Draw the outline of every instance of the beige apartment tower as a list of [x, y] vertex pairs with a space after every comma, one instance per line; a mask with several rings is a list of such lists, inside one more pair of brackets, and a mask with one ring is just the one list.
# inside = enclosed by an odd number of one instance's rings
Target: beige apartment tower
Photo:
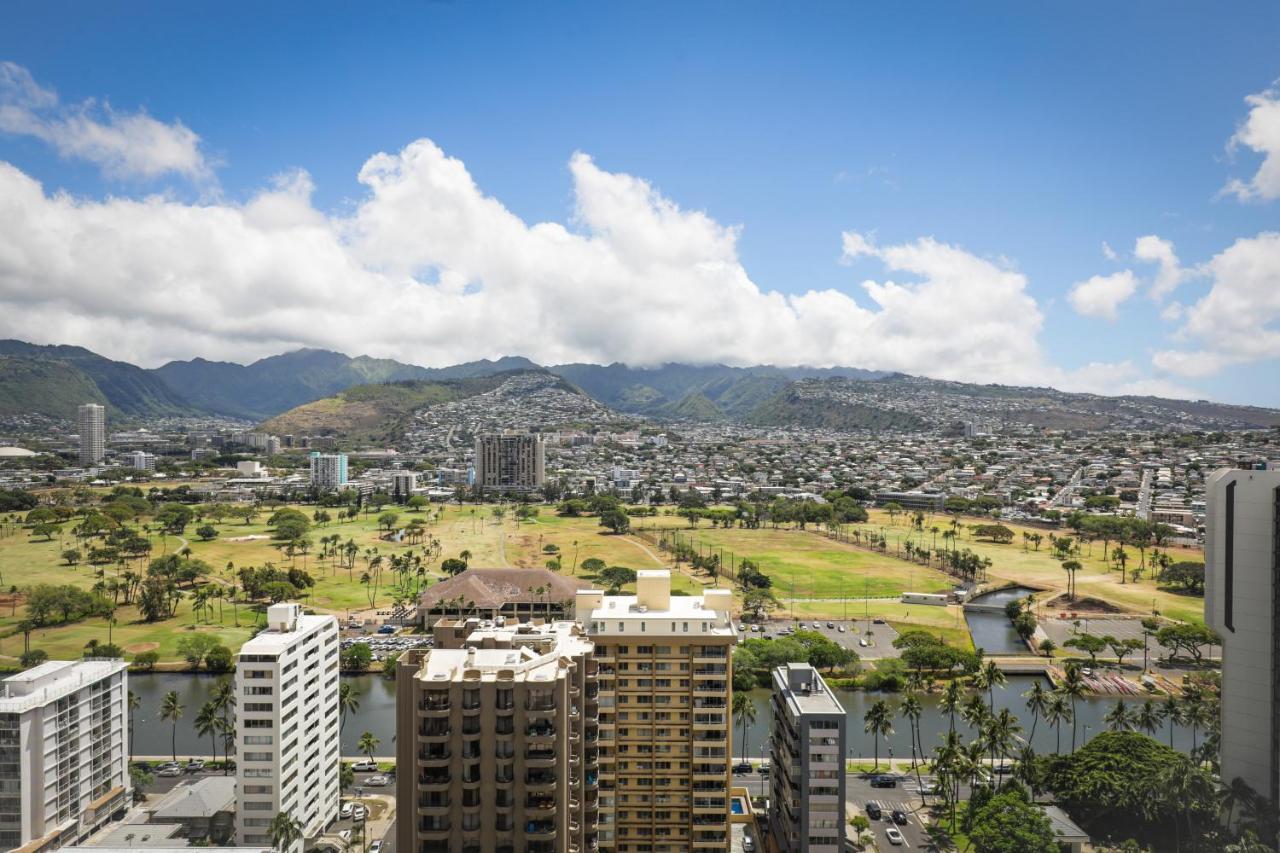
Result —
[[594, 643], [600, 682], [600, 850], [620, 853], [675, 853], [728, 850], [730, 840], [728, 791], [731, 779], [731, 652], [737, 637], [730, 617], [731, 591], [710, 589], [699, 596], [672, 596], [669, 570], [639, 571], [636, 595], [606, 596], [598, 590], [578, 592], [575, 611]]
[[599, 811], [597, 673], [591, 643], [576, 622], [506, 626], [497, 622], [445, 619], [435, 624], [435, 649], [407, 652], [399, 659], [397, 675], [397, 850], [403, 853], [590, 853], [598, 848], [597, 828]]
[[524, 433], [482, 434], [476, 438], [474, 466], [476, 474], [475, 485], [486, 490], [495, 491], [533, 491], [543, 487], [545, 480], [545, 449], [543, 441], [539, 435]]
[[105, 409], [102, 405], [90, 403], [81, 405], [78, 409], [79, 455], [80, 464], [85, 467], [95, 466], [104, 458], [106, 434]]

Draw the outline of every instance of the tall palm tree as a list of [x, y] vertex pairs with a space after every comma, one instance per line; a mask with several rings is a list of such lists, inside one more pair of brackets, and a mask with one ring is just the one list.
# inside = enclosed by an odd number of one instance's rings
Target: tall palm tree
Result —
[[1122, 699], [1117, 699], [1115, 705], [1104, 715], [1104, 721], [1112, 732], [1130, 731], [1134, 728], [1133, 721], [1126, 704]]
[[1032, 688], [1022, 695], [1026, 700], [1026, 708], [1033, 714], [1033, 724], [1027, 741], [1034, 741], [1036, 726], [1040, 717], [1044, 714], [1050, 699], [1050, 693], [1044, 689], [1042, 681], [1038, 679], [1032, 683]]
[[1061, 723], [1073, 720], [1074, 715], [1067, 698], [1063, 693], [1053, 690], [1047, 703], [1044, 714], [1046, 721], [1055, 730], [1055, 754], [1060, 754], [1061, 748]]
[[365, 754], [372, 761], [374, 752], [380, 744], [380, 739], [368, 731], [364, 731], [360, 737], [357, 746], [359, 751]]
[[962, 689], [958, 681], [952, 679], [943, 690], [939, 703], [940, 710], [949, 716], [949, 732], [955, 732], [955, 716], [963, 697]]
[[205, 702], [201, 707], [194, 721], [194, 729], [199, 736], [209, 735], [211, 740], [212, 754], [212, 760], [216, 762], [217, 758], [216, 749], [216, 737], [219, 731], [221, 721], [218, 716], [218, 710], [214, 701], [210, 700]]
[[280, 811], [272, 820], [269, 826], [268, 833], [273, 847], [279, 851], [288, 850], [302, 838], [302, 828], [300, 823], [286, 812]]
[[985, 660], [974, 680], [976, 686], [981, 683], [980, 689], [987, 689], [989, 696], [989, 705], [994, 714], [994, 690], [996, 686], [1003, 686], [1007, 684], [1007, 678], [995, 661]]
[[742, 747], [741, 755], [746, 757], [746, 738], [749, 726], [755, 723], [757, 718], [757, 708], [752, 698], [744, 692], [734, 693], [732, 705], [732, 714], [736, 724], [740, 727], [742, 736]]
[[182, 717], [184, 706], [180, 703], [177, 691], [168, 691], [163, 698], [160, 711], [161, 720], [171, 720], [173, 725], [171, 738], [172, 756], [174, 762], [176, 762], [176, 728], [178, 720]]
[[878, 749], [880, 737], [888, 737], [894, 733], [893, 722], [893, 713], [888, 703], [882, 700], [878, 700], [869, 708], [864, 717], [864, 732], [873, 733], [875, 766], [878, 770]]
[[[1214, 796], [1213, 784], [1209, 775], [1199, 768], [1193, 760], [1183, 757], [1164, 768], [1154, 782], [1168, 802], [1179, 803], [1205, 802]], [[1181, 830], [1184, 823], [1189, 835], [1191, 830], [1191, 809], [1175, 809], [1172, 816], [1175, 829], [1175, 849], [1180, 850], [1182, 834]]]
[[[1008, 709], [1002, 709], [999, 713], [994, 715], [988, 720], [986, 728], [986, 737], [994, 762], [997, 757], [1001, 759], [1008, 758], [1023, 729], [1016, 716]], [[1004, 762], [1000, 761], [999, 770], [998, 786], [1003, 784]]]
[[1076, 710], [1077, 700], [1085, 693], [1085, 686], [1080, 668], [1077, 664], [1067, 664], [1063, 682], [1057, 689], [1070, 699], [1071, 707], [1072, 739], [1072, 751], [1073, 755], [1076, 748], [1077, 732], [1077, 717]]
[[1149, 699], [1132, 715], [1131, 723], [1136, 729], [1146, 732], [1149, 736], [1153, 736], [1163, 720], [1163, 714], [1160, 707], [1153, 700]]
[[1220, 792], [1220, 803], [1227, 812], [1226, 824], [1229, 828], [1233, 823], [1234, 813], [1237, 807], [1250, 802], [1256, 795], [1252, 788], [1240, 777], [1236, 777], [1228, 784], [1223, 786]]
[[128, 742], [130, 755], [133, 754], [134, 719], [137, 711], [141, 705], [141, 697], [129, 689], [126, 703], [128, 715]]
[[360, 701], [349, 682], [343, 681], [340, 685], [338, 701], [339, 701], [340, 719], [340, 731], [345, 724], [345, 718], [348, 712], [354, 713], [358, 712], [360, 705]]
[[922, 801], [922, 807], [926, 804], [920, 772], [920, 764], [917, 760], [917, 754], [923, 760], [923, 745], [920, 737], [919, 724], [923, 711], [923, 707], [918, 697], [913, 693], [909, 693], [899, 705], [899, 714], [908, 720], [910, 733], [912, 741], [912, 767], [915, 771], [917, 778], [917, 785]]
[[1187, 719], [1184, 703], [1175, 696], [1170, 696], [1165, 702], [1164, 716], [1168, 723], [1169, 744], [1172, 749], [1174, 731], [1177, 726], [1186, 725]]

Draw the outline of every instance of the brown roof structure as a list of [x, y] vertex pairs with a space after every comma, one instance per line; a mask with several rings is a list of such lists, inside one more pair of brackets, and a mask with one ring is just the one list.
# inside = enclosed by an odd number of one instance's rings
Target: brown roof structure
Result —
[[[563, 576], [544, 568], [469, 568], [455, 576], [431, 586], [420, 595], [419, 611], [429, 611], [460, 598], [465, 605], [481, 609], [496, 610], [508, 604], [539, 604], [574, 600], [577, 590], [591, 587], [590, 583], [580, 579]], [[544, 586], [550, 587], [546, 593], [533, 591]]]

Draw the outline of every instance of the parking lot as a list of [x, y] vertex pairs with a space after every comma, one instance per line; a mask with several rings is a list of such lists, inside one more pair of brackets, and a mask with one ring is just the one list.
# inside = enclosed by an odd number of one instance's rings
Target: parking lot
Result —
[[340, 641], [340, 646], [344, 650], [355, 644], [362, 643], [368, 645], [375, 661], [380, 661], [389, 656], [396, 655], [413, 648], [431, 646], [431, 637], [419, 635], [375, 634], [370, 636], [346, 637]]
[[[1061, 648], [1072, 637], [1085, 633], [1100, 637], [1110, 635], [1120, 640], [1129, 639], [1143, 640], [1141, 619], [1080, 616], [1076, 619], [1059, 619], [1055, 613], [1040, 617], [1040, 625], [1048, 636]], [[1152, 639], [1149, 644], [1149, 657], [1152, 661], [1169, 655], [1169, 650]], [[1201, 648], [1206, 655], [1218, 659], [1221, 655], [1221, 647], [1215, 646], [1211, 649]], [[1125, 657], [1127, 661], [1136, 661], [1141, 665], [1142, 649]], [[1111, 651], [1102, 652], [1102, 657], [1112, 657]]]
[[775, 638], [788, 635], [796, 630], [815, 631], [837, 643], [858, 653], [860, 657], [872, 659], [897, 657], [900, 651], [891, 645], [898, 635], [895, 629], [880, 619], [872, 618], [870, 625], [870, 634], [867, 633], [868, 623], [864, 620], [805, 620], [773, 619], [759, 624], [743, 623], [739, 625], [740, 640], [752, 638]]

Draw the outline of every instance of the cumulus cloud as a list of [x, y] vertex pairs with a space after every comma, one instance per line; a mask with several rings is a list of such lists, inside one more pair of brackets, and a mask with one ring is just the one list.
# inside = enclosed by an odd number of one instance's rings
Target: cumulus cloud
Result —
[[1244, 147], [1262, 155], [1263, 160], [1256, 173], [1247, 180], [1233, 179], [1224, 188], [1223, 193], [1231, 194], [1244, 201], [1257, 200], [1270, 200], [1280, 197], [1280, 90], [1274, 87], [1259, 93], [1247, 96], [1245, 100], [1250, 108], [1249, 113], [1229, 142], [1229, 151]]
[[1068, 299], [1077, 313], [1086, 316], [1097, 317], [1114, 322], [1117, 318], [1117, 308], [1137, 290], [1137, 280], [1131, 271], [1125, 270], [1108, 275], [1096, 275], [1082, 282], [1074, 284], [1068, 295]]
[[884, 274], [847, 291], [824, 288], [790, 295], [761, 287], [750, 278], [737, 253], [741, 230], [680, 206], [641, 178], [604, 170], [584, 153], [570, 158], [574, 205], [567, 222], [525, 222], [479, 188], [463, 163], [426, 139], [370, 158], [358, 172], [364, 192], [348, 215], [330, 216], [313, 207], [311, 177], [302, 171], [284, 175], [244, 203], [189, 204], [166, 197], [86, 199], [50, 192], [11, 164], [0, 163], [0, 335], [82, 344], [105, 354], [149, 365], [195, 356], [243, 361], [304, 345], [433, 365], [521, 353], [543, 363], [620, 361], [640, 367], [674, 360], [689, 363], [851, 365], [971, 381], [1051, 385], [1076, 390], [1133, 391], [1145, 380], [1128, 365], [1094, 365], [1072, 374], [1049, 365], [1038, 341], [1044, 318], [1023, 274], [1006, 261], [986, 258], [929, 237], [881, 246], [869, 235], [850, 231], [842, 236], [843, 257], [850, 265], [874, 262]]
[[144, 112], [121, 112], [104, 103], [100, 106], [91, 100], [76, 104], [63, 104], [53, 90], [40, 86], [26, 68], [10, 62], [0, 62], [0, 132], [35, 137], [53, 146], [62, 157], [84, 160], [98, 166], [105, 175], [114, 179], [154, 179], [172, 172], [202, 184], [212, 178], [212, 169], [201, 150], [199, 136], [178, 121], [167, 124], [151, 117]]
[[1239, 239], [1199, 268], [1211, 281], [1209, 291], [1197, 301], [1181, 310], [1178, 316], [1184, 321], [1177, 334], [1178, 338], [1190, 344], [1187, 348], [1157, 352], [1152, 359], [1157, 368], [1185, 377], [1201, 377], [1214, 374], [1231, 365], [1280, 358], [1280, 233], [1265, 232], [1253, 237]]
[[1134, 257], [1140, 261], [1157, 264], [1158, 270], [1149, 292], [1150, 296], [1158, 301], [1162, 300], [1174, 291], [1179, 284], [1193, 275], [1194, 271], [1183, 268], [1175, 252], [1172, 242], [1154, 235], [1146, 235], [1137, 239], [1134, 250]]

